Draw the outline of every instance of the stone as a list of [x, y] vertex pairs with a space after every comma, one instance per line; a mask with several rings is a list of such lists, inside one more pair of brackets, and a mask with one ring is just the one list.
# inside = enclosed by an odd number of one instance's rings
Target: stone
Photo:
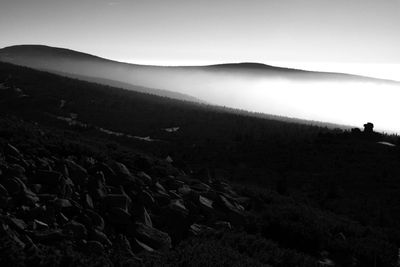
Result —
[[26, 186], [25, 185], [19, 178], [14, 177], [6, 180], [5, 181], [3, 184], [9, 194], [13, 196], [17, 195], [23, 192], [26, 190]]
[[144, 172], [142, 171], [140, 172], [139, 173], [138, 171], [137, 176], [144, 184], [149, 185], [152, 183], [152, 179], [151, 176], [150, 176]]
[[19, 158], [23, 158], [23, 157], [20, 151], [15, 147], [10, 144], [7, 144], [6, 149], [6, 153], [7, 153], [15, 157]]
[[13, 228], [19, 231], [23, 231], [27, 228], [27, 224], [22, 220], [14, 217], [9, 217], [8, 219], [9, 223], [11, 226]]
[[113, 161], [111, 166], [116, 175], [117, 179], [114, 183], [115, 184], [116, 182], [119, 186], [120, 185], [119, 183], [125, 184], [127, 183], [131, 183], [135, 182], [135, 178], [134, 177], [126, 166], [122, 163], [115, 161]]
[[85, 249], [90, 253], [99, 254], [103, 255], [105, 251], [104, 247], [101, 243], [97, 241], [91, 240], [92, 241], [87, 241], [85, 245]]
[[75, 239], [82, 239], [86, 238], [87, 234], [87, 230], [85, 226], [82, 224], [73, 220], [72, 220], [64, 226], [63, 231], [66, 234], [73, 237]]
[[189, 213], [188, 209], [185, 206], [182, 200], [178, 199], [176, 200], [172, 200], [170, 204], [169, 203], [169, 208], [177, 213], [178, 213], [184, 217], [188, 215]]
[[90, 219], [93, 226], [100, 230], [103, 230], [105, 225], [104, 218], [95, 211], [90, 209], [86, 209], [84, 212]]
[[67, 236], [63, 234], [61, 230], [57, 229], [51, 229], [53, 230], [36, 231], [28, 233], [29, 234], [30, 234], [32, 239], [38, 242], [43, 243], [51, 243], [58, 242], [65, 239], [66, 237]]
[[178, 180], [173, 177], [170, 178], [165, 181], [166, 187], [170, 190], [176, 190], [186, 184], [182, 181]]
[[103, 204], [106, 210], [107, 209], [114, 207], [117, 207], [125, 210], [129, 210], [128, 209], [130, 202], [129, 198], [126, 195], [122, 194], [108, 194], [107, 196], [103, 198]]
[[196, 236], [201, 234], [205, 232], [211, 231], [215, 230], [212, 228], [204, 225], [198, 224], [192, 224], [189, 229], [190, 233], [191, 233]]
[[93, 201], [90, 195], [86, 193], [84, 197], [84, 201], [85, 207], [89, 208], [94, 209], [94, 206]]
[[135, 229], [133, 233], [131, 231], [131, 235], [135, 237], [141, 242], [142, 242], [152, 248], [158, 250], [166, 250], [171, 248], [171, 239], [169, 235], [155, 228], [146, 225], [142, 223], [137, 222], [135, 225]]
[[135, 245], [135, 247], [139, 250], [143, 250], [147, 252], [154, 252], [154, 249], [135, 238], [134, 240], [133, 238], [133, 241]]
[[62, 210], [70, 208], [74, 207], [73, 206], [70, 200], [61, 198], [58, 198], [56, 199], [52, 202], [57, 209]]
[[185, 185], [183, 186], [178, 189], [178, 193], [183, 196], [187, 196], [191, 194], [192, 190], [188, 185]]
[[153, 195], [154, 198], [157, 205], [160, 206], [164, 206], [169, 204], [171, 200], [171, 198], [168, 193], [159, 192], [155, 192]]
[[114, 240], [113, 245], [113, 250], [115, 255], [115, 259], [117, 262], [117, 266], [143, 266], [142, 261], [142, 260], [135, 255], [132, 251], [131, 246], [128, 240], [125, 236], [121, 235], [120, 235]]
[[85, 183], [88, 177], [88, 173], [87, 170], [80, 165], [73, 161], [74, 160], [66, 159], [65, 162], [67, 166], [70, 177], [75, 184], [77, 184], [81, 185]]
[[167, 190], [158, 182], [156, 182], [155, 185], [154, 185], [158, 193], [162, 193], [167, 194]]
[[64, 183], [63, 182], [62, 174], [58, 172], [52, 171], [39, 170], [33, 178], [33, 180], [35, 183], [48, 185], [55, 186], [59, 186], [60, 183]]
[[111, 247], [112, 246], [112, 242], [109, 239], [106, 234], [97, 229], [92, 230], [94, 231], [90, 231], [89, 238], [91, 240], [97, 241], [103, 244], [103, 245]]
[[107, 217], [110, 222], [114, 224], [121, 225], [128, 225], [132, 223], [131, 216], [127, 211], [121, 208], [116, 207], [112, 207], [108, 212], [108, 216]]
[[213, 201], [205, 197], [200, 195], [199, 197], [199, 201], [200, 207], [201, 208], [206, 211], [211, 211], [215, 210], [213, 208]]
[[0, 185], [0, 197], [8, 197], [9, 195], [9, 194], [6, 188], [1, 184]]
[[214, 224], [217, 229], [226, 230], [231, 230], [232, 228], [231, 224], [229, 223], [231, 222], [223, 221], [218, 221], [214, 223]]
[[200, 192], [206, 192], [210, 190], [211, 188], [207, 184], [203, 183], [197, 183], [190, 185], [190, 188], [193, 190]]
[[43, 222], [36, 219], [34, 219], [33, 224], [33, 229], [36, 230], [44, 230], [49, 229], [49, 225]]
[[61, 214], [61, 212], [56, 215], [56, 220], [58, 224], [63, 226], [64, 225], [69, 222], [68, 216], [67, 218], [62, 212]]
[[142, 220], [142, 222], [146, 225], [150, 227], [153, 227], [153, 224], [150, 216], [145, 207], [143, 207]]
[[8, 173], [11, 177], [12, 176], [18, 177], [26, 181], [25, 175], [24, 177], [26, 171], [24, 167], [18, 164], [10, 164], [8, 169]]
[[227, 198], [221, 195], [219, 195], [217, 200], [213, 203], [213, 207], [220, 211], [222, 211], [224, 215], [223, 218], [229, 220], [231, 223], [238, 224], [242, 223], [244, 220], [244, 214], [243, 214], [241, 209], [237, 208], [237, 204], [236, 206], [235, 203], [230, 202]]
[[39, 197], [29, 189], [25, 188], [23, 194], [24, 202], [29, 205], [32, 206], [33, 206], [39, 201]]
[[142, 190], [144, 191], [139, 192], [139, 196], [138, 196], [140, 200], [146, 207], [151, 208], [155, 205], [155, 200], [150, 192], [146, 190]]

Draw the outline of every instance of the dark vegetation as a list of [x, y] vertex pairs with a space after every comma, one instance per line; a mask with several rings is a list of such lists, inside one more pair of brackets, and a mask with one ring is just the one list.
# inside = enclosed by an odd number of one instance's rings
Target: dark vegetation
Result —
[[[26, 264], [69, 265], [121, 265], [125, 263], [154, 266], [331, 266], [332, 262], [338, 266], [396, 266], [400, 241], [400, 164], [399, 148], [378, 144], [377, 141], [397, 142], [397, 137], [357, 131], [346, 131], [252, 117], [218, 108], [127, 91], [71, 79], [0, 63], [0, 113], [0, 184], [10, 191], [3, 183], [12, 176], [19, 177], [38, 198], [38, 205], [48, 204], [49, 197], [68, 198], [64, 194], [35, 192], [31, 176], [45, 168], [37, 162], [47, 161], [54, 171], [60, 172], [56, 163], [70, 159], [87, 171], [89, 181], [93, 175], [88, 158], [97, 163], [110, 164], [115, 161], [124, 163], [136, 179], [142, 171], [151, 177], [149, 184], [126, 184], [125, 189], [141, 192], [146, 187], [157, 203], [150, 207], [146, 204], [134, 205], [138, 197], [128, 192], [133, 204], [129, 209], [129, 223], [136, 223], [142, 220], [137, 211], [145, 207], [156, 230], [169, 234], [172, 249], [160, 249], [169, 246], [169, 241], [140, 240], [140, 234], [131, 232], [108, 217], [108, 211], [101, 209], [102, 198], [93, 197], [87, 184], [82, 183], [70, 172], [71, 179], [77, 179], [73, 188], [75, 195], [68, 197], [77, 204], [79, 212], [69, 214], [68, 218], [91, 229], [79, 215], [88, 208], [84, 198], [88, 193], [93, 199], [93, 209], [104, 218], [106, 227], [102, 230], [111, 243], [94, 248], [90, 235], [66, 238], [56, 244], [43, 242], [36, 234], [29, 218], [22, 218], [28, 226], [23, 231], [15, 229], [7, 218], [20, 218], [19, 206], [12, 201], [24, 201], [8, 192], [9, 201], [1, 207], [2, 239], [0, 250], [2, 263]], [[199, 203], [184, 195], [185, 185], [199, 196], [212, 200], [213, 204], [204, 211], [199, 211]], [[157, 141], [149, 142], [125, 136], [115, 136], [99, 131], [99, 127], [133, 136], [148, 136]], [[65, 224], [53, 225], [46, 216], [34, 218], [46, 224], [45, 230], [64, 230]], [[177, 199], [180, 216], [169, 216], [162, 211]], [[9, 143], [20, 151], [20, 158], [10, 157]], [[157, 196], [156, 182], [165, 187], [164, 197]], [[107, 191], [119, 186], [106, 176]], [[16, 165], [23, 164], [17, 160], [29, 162], [23, 173]], [[177, 131], [167, 132], [164, 128], [179, 127]], [[172, 159], [172, 163], [166, 162], [167, 155]], [[57, 117], [69, 118], [67, 123]], [[37, 248], [31, 254], [30, 245]], [[203, 189], [199, 189], [195, 184], [202, 184]], [[222, 201], [224, 195], [228, 202]]]

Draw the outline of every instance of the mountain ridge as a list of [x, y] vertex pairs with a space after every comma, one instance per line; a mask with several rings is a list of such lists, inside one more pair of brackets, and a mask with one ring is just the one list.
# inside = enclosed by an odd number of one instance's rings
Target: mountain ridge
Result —
[[171, 66], [153, 65], [147, 65], [131, 63], [110, 59], [88, 53], [67, 48], [50, 46], [38, 44], [25, 44], [21, 45], [17, 45], [7, 46], [0, 49], [0, 60], [6, 59], [8, 52], [26, 53], [30, 53], [32, 54], [44, 52], [59, 56], [61, 55], [70, 57], [71, 56], [82, 58], [90, 58], [95, 60], [122, 64], [130, 66], [142, 67], [171, 68], [188, 68], [217, 69], [221, 68], [236, 69], [267, 70], [302, 73], [303, 74], [312, 74], [335, 75], [344, 75], [350, 77], [354, 77], [378, 81], [400, 83], [396, 80], [388, 79], [376, 78], [362, 75], [358, 75], [346, 73], [336, 72], [312, 71], [298, 68], [280, 67], [257, 62], [241, 62], [225, 63], [205, 65], [190, 65], [186, 66], [176, 65]]

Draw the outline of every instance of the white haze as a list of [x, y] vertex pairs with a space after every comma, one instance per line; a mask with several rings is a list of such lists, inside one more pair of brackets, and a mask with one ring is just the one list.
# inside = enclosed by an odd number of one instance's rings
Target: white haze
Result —
[[24, 58], [30, 64], [25, 64], [17, 58], [8, 58], [12, 62], [49, 70], [86, 76], [99, 77], [152, 88], [163, 89], [186, 94], [213, 104], [251, 111], [291, 117], [360, 127], [367, 121], [373, 122], [377, 130], [400, 133], [400, 121], [398, 117], [400, 113], [400, 88], [399, 83], [341, 77], [327, 78], [320, 74], [308, 74], [264, 68], [232, 68], [178, 67], [161, 67], [123, 64], [110, 61], [77, 59], [41, 58]]

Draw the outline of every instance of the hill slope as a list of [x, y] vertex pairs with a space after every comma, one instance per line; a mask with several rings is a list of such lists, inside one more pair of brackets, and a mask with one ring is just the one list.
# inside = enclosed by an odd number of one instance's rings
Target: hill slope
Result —
[[[398, 106], [394, 100], [398, 98], [399, 82], [342, 74], [314, 72], [281, 68], [255, 63], [224, 64], [220, 65], [194, 67], [171, 67], [149, 66], [121, 63], [66, 49], [28, 45], [4, 48], [0, 50], [0, 60], [47, 71], [102, 84], [164, 96], [197, 102], [202, 101], [212, 104], [256, 112], [339, 124], [354, 125], [358, 124], [360, 120], [373, 120], [381, 130], [400, 130], [400, 124], [392, 117], [399, 112]], [[357, 101], [357, 112], [354, 112], [354, 105]], [[383, 102], [388, 104], [384, 105], [375, 105]]]
[[1, 264], [52, 265], [89, 265], [96, 262], [102, 265], [145, 264], [152, 266], [172, 265], [195, 266], [226, 264], [237, 266], [316, 266], [334, 261], [338, 266], [394, 266], [400, 243], [400, 205], [398, 179], [400, 172], [398, 147], [381, 145], [377, 141], [394, 141], [380, 135], [368, 135], [255, 117], [205, 105], [175, 100], [72, 79], [0, 62], [0, 180]]

